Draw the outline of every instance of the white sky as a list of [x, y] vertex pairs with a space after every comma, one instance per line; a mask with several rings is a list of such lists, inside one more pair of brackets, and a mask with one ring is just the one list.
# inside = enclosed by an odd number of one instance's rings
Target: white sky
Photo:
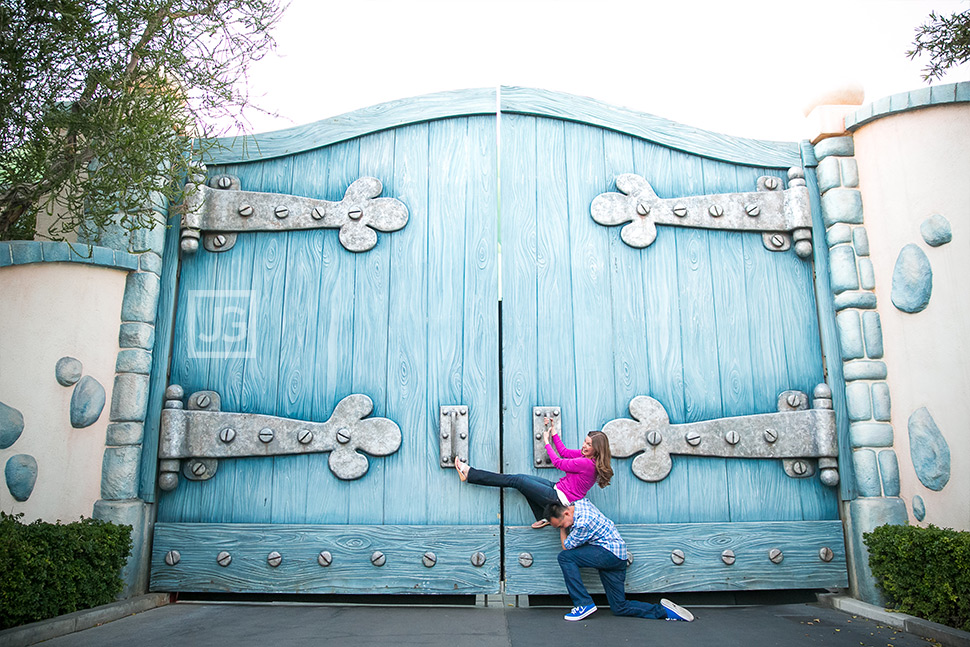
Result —
[[[281, 115], [276, 119], [251, 112], [251, 132], [265, 132], [308, 123], [386, 101], [445, 90], [502, 85], [530, 86], [586, 96], [709, 130], [758, 139], [797, 140], [810, 136], [802, 109], [815, 96], [851, 81], [863, 85], [867, 101], [925, 86], [919, 74], [926, 61], [910, 61], [903, 53], [911, 47], [915, 29], [933, 9], [947, 15], [970, 7], [966, 0], [782, 0], [756, 2], [749, 0], [596, 0], [340, 0], [293, 0], [276, 32], [278, 51], [252, 67], [249, 93], [256, 104]], [[970, 80], [970, 65], [963, 65], [936, 84]]]

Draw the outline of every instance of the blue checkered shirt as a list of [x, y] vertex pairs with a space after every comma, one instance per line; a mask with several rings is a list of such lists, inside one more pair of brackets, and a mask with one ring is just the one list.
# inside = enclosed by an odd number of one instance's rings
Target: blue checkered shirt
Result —
[[613, 522], [604, 515], [590, 502], [584, 498], [575, 502], [573, 521], [570, 531], [563, 543], [565, 549], [576, 548], [584, 544], [589, 544], [601, 547], [609, 551], [621, 560], [626, 560], [628, 556], [626, 544], [619, 534]]

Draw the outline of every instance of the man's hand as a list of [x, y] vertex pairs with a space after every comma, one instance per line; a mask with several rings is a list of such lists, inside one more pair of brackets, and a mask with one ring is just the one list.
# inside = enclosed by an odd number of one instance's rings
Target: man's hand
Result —
[[560, 532], [561, 546], [565, 551], [565, 547], [564, 543], [566, 538], [568, 534], [568, 532], [566, 528], [559, 528]]

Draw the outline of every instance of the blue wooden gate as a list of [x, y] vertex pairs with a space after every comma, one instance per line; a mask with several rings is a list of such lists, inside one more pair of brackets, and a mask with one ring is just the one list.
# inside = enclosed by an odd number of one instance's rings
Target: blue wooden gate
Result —
[[[406, 227], [379, 234], [375, 248], [355, 253], [343, 248], [335, 228], [241, 233], [229, 250], [182, 253], [170, 380], [187, 393], [215, 391], [222, 411], [274, 416], [311, 423], [327, 421], [343, 397], [362, 393], [373, 401], [373, 414], [399, 426], [402, 444], [393, 454], [368, 457], [368, 471], [356, 480], [341, 480], [330, 471], [326, 452], [228, 459], [203, 481], [185, 478], [159, 498], [151, 583], [154, 590], [335, 593], [493, 593], [504, 576], [509, 594], [565, 592], [557, 566], [558, 532], [530, 530], [528, 509], [518, 495], [460, 485], [454, 471], [443, 466], [441, 406], [467, 407], [469, 456], [476, 467], [550, 475], [533, 464], [533, 406], [560, 407], [566, 443], [576, 448], [585, 432], [627, 415], [631, 398], [646, 394], [660, 401], [674, 423], [776, 411], [778, 393], [793, 388], [810, 393], [823, 377], [810, 262], [766, 250], [759, 234], [659, 227], [656, 242], [642, 251], [622, 244], [617, 230], [592, 221], [589, 204], [623, 173], [639, 173], [662, 198], [752, 190], [759, 175], [780, 177], [797, 162], [797, 148], [719, 138], [660, 120], [628, 115], [585, 100], [503, 88], [501, 115], [489, 90], [404, 101], [259, 139], [260, 152], [231, 149], [210, 170], [210, 178], [236, 177], [242, 189], [339, 201], [355, 179], [372, 175], [383, 182], [383, 196], [400, 199], [410, 211]], [[677, 457], [669, 477], [653, 484], [639, 480], [630, 470], [631, 459], [614, 459], [614, 484], [589, 496], [620, 525], [636, 557], [627, 582], [631, 592], [845, 586], [845, 558], [835, 492], [814, 478], [790, 479], [778, 460]]]

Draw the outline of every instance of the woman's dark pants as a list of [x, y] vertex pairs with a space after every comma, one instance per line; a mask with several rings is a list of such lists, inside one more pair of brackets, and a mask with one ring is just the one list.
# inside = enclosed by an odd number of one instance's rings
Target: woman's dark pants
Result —
[[544, 519], [544, 510], [547, 505], [560, 502], [553, 482], [536, 476], [520, 474], [500, 474], [469, 467], [467, 478], [467, 482], [472, 484], [495, 487], [510, 487], [516, 489], [524, 495], [536, 519], [536, 520]]

